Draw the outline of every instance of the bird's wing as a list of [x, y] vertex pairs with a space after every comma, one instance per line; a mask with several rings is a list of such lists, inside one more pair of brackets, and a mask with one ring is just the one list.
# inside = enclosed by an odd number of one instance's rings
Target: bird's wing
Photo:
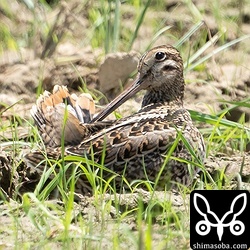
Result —
[[117, 122], [114, 125], [102, 130], [91, 136], [87, 139], [82, 141], [79, 146], [72, 147], [68, 147], [66, 151], [70, 154], [83, 156], [92, 152], [94, 152], [95, 159], [98, 161], [105, 151], [105, 164], [107, 165], [115, 163], [116, 164], [127, 162], [134, 158], [142, 156], [146, 156], [152, 152], [156, 151], [160, 154], [166, 152], [167, 148], [171, 146], [177, 137], [177, 129], [185, 131], [186, 121], [187, 123], [191, 122], [189, 113], [187, 122], [185, 116], [188, 113], [183, 108], [181, 113], [178, 109], [174, 112], [152, 112], [154, 111], [140, 113]]

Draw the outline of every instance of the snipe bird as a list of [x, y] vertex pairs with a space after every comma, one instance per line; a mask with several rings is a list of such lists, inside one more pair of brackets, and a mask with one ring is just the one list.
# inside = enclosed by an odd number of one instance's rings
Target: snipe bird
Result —
[[[189, 112], [183, 107], [184, 89], [183, 64], [180, 54], [175, 48], [169, 45], [162, 45], [154, 48], [145, 53], [141, 58], [138, 65], [138, 76], [131, 86], [111, 102], [98, 114], [91, 120], [94, 113], [93, 101], [90, 96], [84, 94], [78, 98], [69, 94], [66, 87], [56, 86], [52, 94], [45, 92], [38, 100], [32, 111], [32, 115], [44, 141], [48, 152], [60, 148], [62, 135], [64, 136], [65, 154], [90, 157], [98, 163], [103, 163], [105, 167], [117, 174], [116, 185], [120, 181], [122, 175], [130, 182], [137, 180], [155, 181], [160, 172], [159, 187], [164, 187], [170, 183], [179, 183], [190, 186], [193, 176], [199, 171], [195, 166], [190, 173], [193, 157], [190, 152], [190, 147], [202, 162], [205, 156], [205, 149], [202, 135], [193, 124]], [[103, 119], [127, 100], [132, 97], [140, 90], [146, 90], [142, 103], [141, 109], [136, 113], [118, 120], [103, 122]], [[172, 156], [166, 160], [169, 150], [173, 151]], [[189, 150], [183, 142], [183, 137], [189, 145]]]

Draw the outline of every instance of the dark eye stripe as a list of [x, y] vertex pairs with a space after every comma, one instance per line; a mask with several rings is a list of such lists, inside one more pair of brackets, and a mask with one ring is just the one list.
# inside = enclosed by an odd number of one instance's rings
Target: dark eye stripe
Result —
[[162, 68], [167, 71], [175, 69], [175, 68], [177, 68], [172, 65], [166, 65]]

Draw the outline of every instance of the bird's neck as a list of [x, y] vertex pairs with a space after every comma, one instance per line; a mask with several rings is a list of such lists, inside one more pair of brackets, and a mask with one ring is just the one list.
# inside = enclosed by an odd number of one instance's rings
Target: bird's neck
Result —
[[163, 104], [168, 104], [175, 103], [181, 105], [183, 105], [184, 91], [184, 82], [183, 85], [179, 86], [178, 88], [174, 86], [170, 88], [150, 89], [152, 90], [147, 91], [143, 99], [142, 104], [142, 108], [151, 104], [158, 104], [156, 103]]

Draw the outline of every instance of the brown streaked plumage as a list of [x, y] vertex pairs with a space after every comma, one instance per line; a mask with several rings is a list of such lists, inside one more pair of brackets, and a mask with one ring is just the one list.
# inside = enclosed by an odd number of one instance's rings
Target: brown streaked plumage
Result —
[[[178, 51], [171, 46], [163, 46], [152, 48], [142, 56], [138, 66], [138, 75], [133, 84], [113, 101], [102, 111], [90, 121], [89, 116], [83, 121], [79, 120], [78, 115], [73, 115], [75, 108], [71, 111], [76, 102], [72, 101], [64, 86], [61, 91], [55, 91], [51, 96], [47, 92], [39, 98], [36, 105], [32, 110], [32, 115], [40, 131], [46, 145], [51, 148], [59, 147], [65, 111], [65, 99], [68, 106], [68, 116], [64, 133], [67, 154], [83, 156], [94, 154], [95, 161], [101, 163], [104, 149], [104, 165], [119, 175], [124, 175], [129, 182], [139, 179], [154, 181], [160, 171], [166, 156], [176, 139], [179, 130], [202, 161], [206, 152], [202, 136], [194, 125], [187, 110], [183, 107], [184, 87], [183, 66], [182, 59]], [[192, 178], [187, 164], [178, 160], [170, 159], [165, 166], [160, 179], [160, 186], [165, 186], [169, 180], [187, 185], [191, 182]], [[141, 109], [137, 113], [119, 120], [103, 123], [102, 120], [123, 103], [142, 89], [146, 90]], [[174, 151], [172, 156], [192, 162], [192, 157], [180, 139]], [[62, 93], [58, 101], [51, 102], [48, 98], [57, 100], [57, 93]], [[194, 168], [193, 174], [198, 171]]]

